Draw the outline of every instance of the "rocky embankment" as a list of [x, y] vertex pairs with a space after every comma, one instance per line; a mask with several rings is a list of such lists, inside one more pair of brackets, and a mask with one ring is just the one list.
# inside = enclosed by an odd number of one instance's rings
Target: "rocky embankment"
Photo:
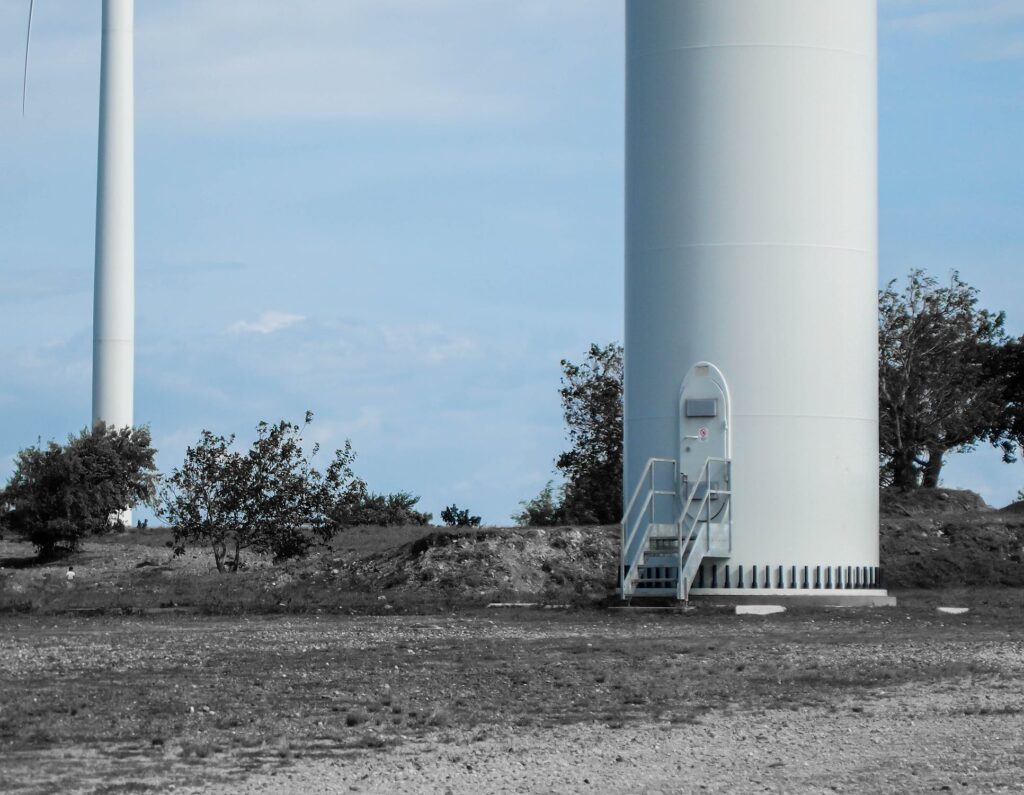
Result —
[[1024, 503], [1019, 502], [999, 510], [988, 507], [979, 495], [969, 491], [937, 489], [909, 492], [883, 490], [881, 497], [881, 556], [887, 587], [896, 589], [915, 588], [941, 588], [963, 586], [1024, 586]]
[[[620, 547], [617, 526], [530, 528], [355, 528], [339, 533], [330, 547], [318, 549], [306, 559], [278, 563], [246, 553], [238, 573], [218, 574], [207, 549], [195, 549], [175, 558], [166, 545], [170, 535], [166, 530], [136, 530], [89, 540], [80, 552], [61, 560], [39, 565], [29, 544], [0, 540], [0, 611], [126, 610], [189, 609], [208, 613], [326, 612], [430, 612], [502, 601], [587, 606], [604, 601], [614, 585]], [[977, 495], [967, 491], [935, 490], [881, 493], [881, 560], [887, 587], [894, 590], [994, 586], [1024, 587], [1024, 502], [995, 511]], [[64, 577], [68, 565], [74, 565], [78, 575], [72, 585]]]

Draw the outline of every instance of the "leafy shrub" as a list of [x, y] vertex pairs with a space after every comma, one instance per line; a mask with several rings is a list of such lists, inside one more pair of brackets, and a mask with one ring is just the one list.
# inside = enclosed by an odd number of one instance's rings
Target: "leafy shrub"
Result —
[[392, 526], [420, 526], [429, 524], [433, 518], [432, 514], [414, 509], [420, 498], [407, 492], [400, 492], [388, 495], [363, 492], [353, 498], [350, 504], [341, 505], [334, 518], [336, 523], [340, 526], [374, 525], [383, 527]]
[[272, 553], [276, 561], [303, 555], [316, 541], [326, 542], [334, 532], [333, 515], [355, 501], [366, 491], [363, 482], [354, 476], [351, 466], [355, 456], [348, 441], [336, 454], [325, 472], [321, 474], [310, 462], [320, 448], [316, 444], [308, 456], [303, 449], [301, 432], [312, 420], [312, 413], [307, 411], [303, 427], [284, 421], [272, 426], [262, 421], [257, 427], [257, 439], [246, 454], [233, 450], [234, 436], [223, 437], [204, 430], [198, 443], [187, 449], [184, 464], [173, 471], [165, 486], [163, 515], [174, 528], [175, 552], [181, 554], [187, 544], [211, 545], [218, 571], [225, 571], [228, 548], [233, 548], [230, 570], [237, 571], [242, 550], [250, 548], [260, 553]]
[[571, 449], [558, 456], [555, 465], [565, 478], [566, 484], [562, 497], [562, 504], [566, 519], [575, 523], [613, 524], [620, 521], [622, 510], [623, 421], [623, 347], [613, 343], [605, 346], [591, 345], [586, 359], [580, 366], [562, 359], [562, 385], [560, 393], [567, 434]]
[[468, 509], [460, 509], [454, 504], [445, 508], [441, 513], [441, 519], [447, 526], [466, 527], [475, 527], [480, 525], [481, 521], [481, 517], [477, 516], [471, 516]]
[[538, 495], [529, 501], [519, 501], [523, 509], [520, 513], [514, 514], [512, 518], [518, 526], [531, 527], [556, 526], [565, 523], [564, 494], [564, 487], [560, 487], [556, 490], [550, 480]]
[[112, 527], [123, 528], [121, 513], [141, 503], [154, 504], [157, 479], [150, 433], [147, 427], [113, 429], [99, 423], [91, 429], [85, 429], [62, 445], [52, 441], [46, 445], [23, 449], [17, 454], [14, 473], [0, 496], [0, 525], [32, 543], [43, 558], [78, 549], [84, 537], [109, 531]]
[[1015, 460], [1020, 392], [1019, 374], [1014, 370], [1021, 365], [1018, 344], [1006, 337], [1004, 312], [992, 312], [978, 307], [978, 290], [963, 282], [954, 270], [945, 286], [919, 269], [910, 271], [905, 289], [897, 291], [894, 279], [879, 294], [878, 338], [880, 476], [882, 486], [937, 488], [944, 459], [948, 452], [970, 450], [978, 442], [986, 439], [1002, 448], [1006, 462]]

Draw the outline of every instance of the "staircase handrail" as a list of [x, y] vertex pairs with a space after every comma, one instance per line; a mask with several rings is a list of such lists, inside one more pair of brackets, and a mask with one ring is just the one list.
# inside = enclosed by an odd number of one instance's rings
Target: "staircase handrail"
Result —
[[[620, 563], [626, 559], [626, 551], [632, 547], [641, 525], [641, 520], [650, 506], [655, 496], [662, 495], [676, 496], [676, 492], [659, 491], [654, 488], [653, 479], [653, 468], [658, 463], [671, 464], [673, 469], [673, 483], [676, 479], [676, 469], [679, 463], [674, 459], [669, 459], [653, 457], [648, 460], [642, 473], [626, 506], [621, 523], [621, 542]], [[650, 475], [650, 482], [647, 495], [641, 508], [632, 524], [628, 521], [637, 499]], [[623, 595], [625, 595], [629, 581], [637, 564], [637, 560], [633, 559], [623, 572], [621, 586]], [[646, 532], [650, 533], [650, 523], [648, 523]], [[630, 529], [627, 534], [627, 523]]]
[[[692, 558], [696, 550], [699, 541], [703, 539], [707, 544], [710, 531], [710, 527], [708, 522], [700, 523], [695, 522], [691, 527], [687, 543], [691, 537], [694, 545], [689, 549], [684, 562], [682, 550], [679, 554], [677, 573], [677, 598], [688, 602], [690, 586], [689, 578], [687, 572]], [[693, 533], [699, 523], [701, 528]], [[706, 549], [701, 552], [703, 558]]]
[[649, 459], [638, 481], [630, 499], [627, 504], [620, 524], [625, 524], [636, 500], [637, 499], [647, 477], [656, 463], [663, 463], [672, 464], [674, 468], [678, 464], [674, 459], [656, 458]]
[[[688, 583], [683, 583], [684, 577], [683, 571], [684, 565], [683, 556], [693, 537], [694, 530], [701, 521], [700, 513], [707, 508], [707, 516], [703, 521], [710, 530], [710, 511], [709, 500], [713, 494], [724, 494], [731, 497], [731, 488], [726, 490], [711, 490], [710, 467], [711, 463], [720, 463], [730, 466], [730, 459], [715, 457], [708, 457], [704, 462], [694, 486], [689, 495], [680, 513], [677, 522], [678, 564], [678, 575], [677, 589], [685, 595], [689, 590]], [[697, 485], [707, 479], [707, 487], [697, 508], [696, 515], [689, 524], [689, 528], [685, 541], [682, 536], [683, 524], [688, 518], [697, 489]]]
[[[633, 522], [627, 538], [624, 527], [623, 529], [623, 542], [620, 560], [625, 559], [625, 550], [630, 549], [642, 524], [642, 520], [648, 508], [651, 504], [655, 496], [659, 495], [672, 496], [676, 496], [674, 492], [650, 490], [644, 503], [636, 518]], [[623, 583], [627, 582], [638, 562], [635, 558], [629, 565], [623, 575]], [[650, 527], [654, 523], [650, 522], [646, 524], [646, 533], [650, 533]]]

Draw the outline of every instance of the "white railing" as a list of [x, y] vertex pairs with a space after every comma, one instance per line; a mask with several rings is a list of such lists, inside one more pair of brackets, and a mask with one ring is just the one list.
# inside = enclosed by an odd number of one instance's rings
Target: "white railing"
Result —
[[[620, 561], [620, 569], [626, 561], [627, 552], [634, 547], [642, 527], [643, 535], [639, 542], [640, 547], [645, 545], [654, 521], [654, 501], [656, 496], [667, 496], [678, 497], [676, 489], [678, 464], [674, 459], [650, 458], [626, 506], [621, 524], [622, 534]], [[655, 468], [657, 464], [671, 464], [673, 491], [655, 489]], [[631, 584], [638, 561], [642, 553], [633, 557], [622, 573], [621, 592], [624, 598], [632, 589]], [[637, 500], [645, 484], [648, 486], [647, 495], [635, 519], [631, 522], [630, 517]], [[645, 524], [642, 520], [649, 510], [651, 518]]]
[[[705, 462], [675, 521], [677, 549], [677, 599], [688, 601], [690, 585], [702, 560], [710, 549], [711, 501], [720, 495], [727, 500], [715, 515], [727, 510], [731, 544], [731, 463], [730, 459], [709, 457]], [[621, 581], [621, 594], [624, 599], [635, 592], [634, 579], [655, 522], [655, 497], [670, 496], [679, 499], [678, 463], [673, 459], [651, 458], [647, 463], [626, 506], [621, 524], [622, 530], [620, 559]], [[655, 469], [658, 464], [672, 465], [673, 491], [660, 490], [655, 487]], [[726, 489], [712, 489], [711, 464], [721, 464], [725, 467], [724, 478]], [[707, 484], [692, 516], [696, 496], [702, 483]], [[634, 518], [634, 509], [646, 485], [646, 495]], [[627, 563], [627, 554], [634, 549], [638, 550]]]
[[[678, 567], [677, 572], [677, 598], [683, 601], [688, 601], [690, 585], [697, 568], [710, 547], [711, 501], [716, 496], [725, 496], [726, 503], [718, 511], [728, 511], [728, 519], [727, 526], [731, 528], [731, 460], [723, 458], [710, 457], [706, 459], [694, 486], [691, 490], [677, 520]], [[724, 479], [729, 488], [723, 489], [712, 489], [710, 466], [714, 463], [722, 464], [725, 468]], [[694, 499], [701, 483], [706, 482], [704, 493], [694, 516], [690, 515]], [[689, 526], [685, 540], [683, 536], [683, 527], [689, 518]], [[693, 535], [699, 523], [701, 527], [696, 538]], [[699, 545], [701, 547], [700, 554], [696, 554]], [[702, 510], [706, 516], [700, 519]], [[686, 552], [692, 541], [694, 545]]]

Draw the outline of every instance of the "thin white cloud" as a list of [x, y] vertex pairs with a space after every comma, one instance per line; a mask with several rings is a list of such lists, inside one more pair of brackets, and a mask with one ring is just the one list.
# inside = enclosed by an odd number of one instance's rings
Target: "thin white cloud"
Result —
[[[544, 66], [559, 49], [559, 38], [563, 33], [601, 23], [617, 4], [571, 1], [552, 3], [547, 0], [435, 0], [425, 3], [420, 0], [310, 0], [288, 3], [253, 3], [249, 0], [186, 1], [155, 5], [137, 20], [138, 85], [148, 89], [139, 93], [141, 109], [151, 116], [187, 124], [189, 119], [218, 122], [271, 121], [395, 121], [436, 124], [507, 120], [529, 114], [539, 88], [559, 78], [545, 72]], [[532, 44], [536, 55], [525, 63], [519, 55], [523, 43]]]
[[250, 333], [269, 334], [287, 328], [305, 320], [305, 316], [276, 311], [265, 311], [254, 321], [239, 321], [230, 326], [231, 331], [237, 333]]
[[316, 417], [306, 434], [306, 440], [320, 445], [322, 451], [329, 453], [343, 444], [344, 440], [358, 436], [367, 437], [378, 433], [381, 429], [385, 414], [383, 408], [378, 405], [364, 405], [359, 407], [355, 416], [323, 421]]
[[16, 396], [51, 390], [67, 391], [73, 394], [90, 384], [92, 367], [91, 354], [88, 348], [83, 345], [84, 340], [79, 334], [70, 339], [24, 347], [3, 346], [0, 350], [0, 358], [4, 363], [5, 386], [9, 386]]
[[[619, 22], [618, 2], [585, 0], [312, 0], [254, 3], [249, 0], [169, 0], [138, 6], [135, 19], [136, 107], [140, 124], [198, 130], [251, 123], [366, 122], [443, 125], [530, 118], [561, 101], [559, 90], [579, 67], [596, 59], [591, 36]], [[99, 62], [99, 18], [92, 4], [55, 0], [37, 8], [29, 82], [31, 115], [38, 122], [69, 106], [93, 127]], [[13, 5], [0, 8], [0, 19], [12, 32], [0, 38], [0, 108], [19, 118], [21, 65], [26, 11]]]
[[9, 304], [21, 305], [27, 302], [44, 301], [56, 297], [87, 293], [92, 287], [92, 274], [87, 268], [43, 267], [29, 269], [13, 268], [5, 270], [3, 274], [4, 283], [0, 295], [0, 305]]
[[379, 330], [388, 349], [398, 353], [410, 355], [419, 361], [431, 364], [440, 364], [448, 361], [468, 358], [476, 352], [477, 344], [470, 338], [456, 334], [434, 323], [397, 326], [382, 326]]
[[889, 27], [895, 30], [930, 36], [943, 35], [965, 29], [1001, 26], [1024, 20], [1024, 0], [952, 0], [917, 0], [913, 2], [891, 2], [886, 5], [890, 13]]
[[979, 50], [976, 55], [976, 59], [980, 61], [1013, 61], [1024, 60], [1024, 34], [1021, 37], [999, 44], [988, 46]]
[[475, 352], [476, 346], [471, 340], [464, 338], [455, 338], [430, 345], [425, 354], [426, 360], [433, 364], [439, 364], [454, 359], [466, 358]]

